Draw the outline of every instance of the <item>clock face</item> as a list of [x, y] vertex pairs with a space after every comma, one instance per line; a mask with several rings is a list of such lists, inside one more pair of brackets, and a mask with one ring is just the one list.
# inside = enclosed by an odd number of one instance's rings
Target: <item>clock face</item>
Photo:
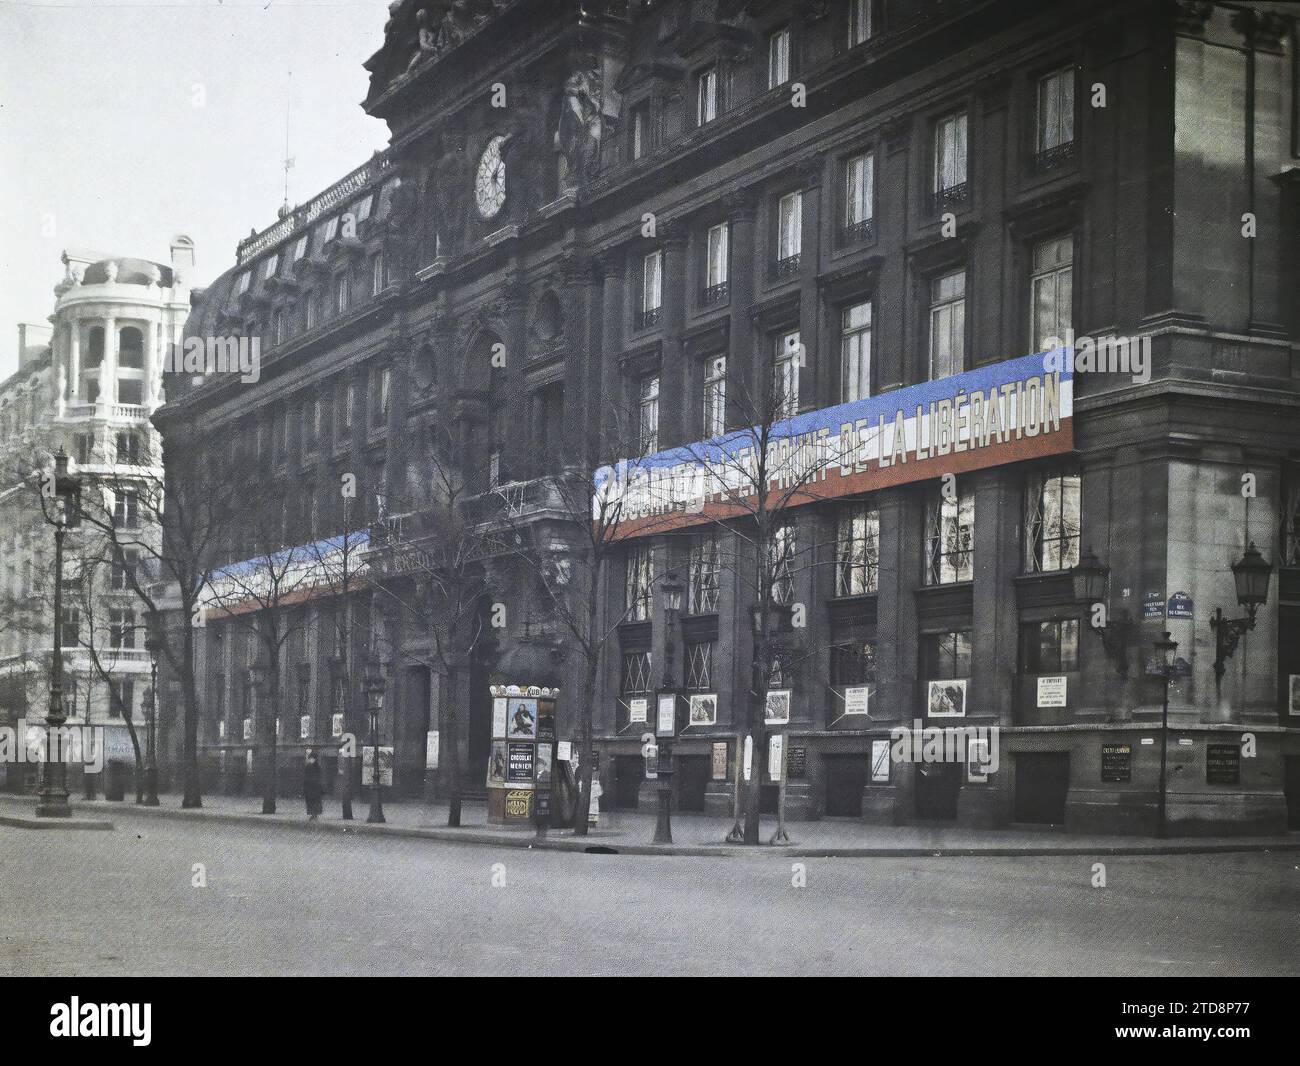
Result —
[[492, 219], [501, 209], [505, 200], [505, 169], [501, 154], [501, 146], [505, 138], [498, 135], [491, 139], [484, 150], [477, 166], [475, 178], [475, 196], [477, 209], [484, 219]]

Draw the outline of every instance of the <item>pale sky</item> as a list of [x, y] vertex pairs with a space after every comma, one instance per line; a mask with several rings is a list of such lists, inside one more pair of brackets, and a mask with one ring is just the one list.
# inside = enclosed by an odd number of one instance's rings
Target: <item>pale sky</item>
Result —
[[361, 63], [381, 45], [386, 0], [0, 0], [0, 380], [16, 369], [17, 323], [44, 323], [53, 309], [53, 287], [64, 276], [60, 255], [65, 246], [168, 262], [171, 235], [187, 233], [196, 244], [195, 284], [205, 284], [233, 263], [237, 240], [274, 222], [284, 191], [286, 93], [292, 84], [290, 130], [290, 202], [303, 202], [387, 145], [387, 126], [361, 111], [368, 76]]

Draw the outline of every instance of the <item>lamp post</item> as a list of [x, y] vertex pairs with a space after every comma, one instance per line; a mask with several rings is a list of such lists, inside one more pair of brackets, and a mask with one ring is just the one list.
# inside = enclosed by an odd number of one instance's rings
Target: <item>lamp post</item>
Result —
[[367, 697], [370, 731], [370, 744], [372, 752], [372, 791], [367, 823], [376, 824], [385, 822], [381, 799], [379, 747], [379, 717], [382, 706], [385, 688], [385, 682], [377, 659], [372, 655], [367, 658], [364, 669], [363, 684]]
[[1224, 616], [1221, 608], [1216, 607], [1215, 614], [1209, 621], [1216, 638], [1216, 658], [1214, 664], [1217, 685], [1221, 683], [1226, 667], [1226, 659], [1232, 657], [1243, 634], [1255, 628], [1257, 609], [1267, 602], [1272, 566], [1261, 555], [1252, 541], [1239, 561], [1232, 566], [1238, 604], [1246, 608], [1248, 613], [1245, 618], [1228, 619]]
[[1117, 619], [1110, 619], [1106, 605], [1110, 568], [1100, 561], [1091, 548], [1086, 547], [1079, 562], [1071, 571], [1075, 601], [1094, 610], [1098, 606], [1102, 607], [1101, 621], [1098, 625], [1095, 615], [1089, 622], [1089, 628], [1101, 639], [1106, 655], [1115, 661], [1117, 673], [1126, 677], [1129, 669], [1128, 646], [1135, 624], [1124, 610]]
[[1163, 685], [1163, 697], [1161, 727], [1161, 753], [1159, 779], [1158, 812], [1158, 836], [1163, 837], [1167, 836], [1166, 815], [1166, 794], [1169, 688], [1178, 642], [1171, 639], [1171, 635], [1167, 630], [1162, 638], [1153, 642], [1156, 654], [1156, 660], [1161, 669]]
[[[661, 581], [660, 591], [665, 623], [665, 659], [661, 688], [656, 707], [657, 761], [658, 786], [656, 826], [652, 844], [672, 844], [671, 817], [673, 771], [672, 748], [677, 726], [676, 721], [677, 694], [673, 679], [674, 675], [675, 641], [674, 632], [682, 601], [683, 585], [676, 571], [669, 571]], [[672, 714], [666, 719], [661, 709], [665, 698], [671, 702]]]
[[147, 710], [148, 714], [145, 765], [145, 794], [142, 803], [147, 806], [158, 806], [157, 733], [157, 709], [158, 699], [157, 692], [158, 654], [162, 646], [161, 639], [157, 629], [157, 619], [151, 617], [147, 629], [145, 646], [150, 658], [150, 686], [148, 694]]
[[43, 475], [40, 486], [40, 499], [43, 517], [54, 528], [55, 558], [53, 619], [53, 650], [50, 689], [46, 719], [46, 759], [35, 812], [37, 817], [70, 817], [71, 810], [66, 782], [66, 767], [62, 760], [60, 739], [66, 720], [62, 691], [62, 613], [63, 545], [67, 530], [76, 520], [80, 489], [79, 479], [68, 472], [68, 458], [61, 446], [55, 455], [53, 476]]

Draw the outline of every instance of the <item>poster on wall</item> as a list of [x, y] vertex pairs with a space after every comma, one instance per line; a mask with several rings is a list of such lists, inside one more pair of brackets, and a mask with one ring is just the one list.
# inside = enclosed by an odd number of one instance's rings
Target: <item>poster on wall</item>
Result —
[[1130, 744], [1103, 744], [1101, 748], [1101, 781], [1106, 782], [1131, 782], [1131, 758], [1132, 750]]
[[488, 784], [501, 784], [506, 782], [506, 747], [504, 741], [492, 741], [489, 759]]
[[534, 744], [521, 742], [508, 742], [506, 781], [513, 783], [532, 783], [534, 776]]
[[932, 680], [928, 682], [928, 692], [927, 709], [930, 717], [965, 717], [966, 711], [967, 679], [947, 679], [945, 680]]
[[869, 715], [869, 686], [853, 686], [844, 689], [844, 715]]
[[247, 749], [245, 755], [245, 766], [246, 772], [250, 774], [253, 772], [254, 756], [252, 749]]
[[343, 733], [343, 716], [340, 712], [332, 716], [331, 727], [331, 735], [334, 737], [341, 737]]
[[713, 781], [725, 781], [728, 777], [728, 745], [726, 741], [712, 743], [711, 754], [711, 776]]
[[571, 741], [559, 741], [557, 745], [556, 754], [556, 760], [560, 762], [571, 762]]
[[1037, 699], [1036, 704], [1038, 708], [1063, 708], [1067, 706], [1067, 678], [1063, 675], [1056, 676], [1038, 676], [1037, 681]]
[[502, 739], [506, 738], [506, 724], [508, 700], [502, 697], [498, 697], [493, 699], [493, 718], [492, 737]]
[[676, 732], [676, 696], [672, 694], [663, 694], [658, 697], [656, 733], [661, 736], [674, 736]]
[[991, 757], [988, 739], [973, 739], [968, 742], [967, 749], [967, 782], [987, 783], [991, 769]]
[[717, 721], [717, 694], [694, 694], [690, 697], [689, 716], [689, 724], [694, 725], [714, 725]]
[[886, 739], [873, 739], [871, 746], [871, 780], [875, 783], [888, 783], [890, 779], [891, 768], [890, 751], [890, 741]]
[[770, 735], [769, 742], [768, 774], [770, 782], [781, 782], [784, 765], [785, 738], [783, 733]]
[[537, 735], [537, 700], [533, 698], [509, 698], [507, 739], [535, 739]]
[[629, 721], [633, 723], [645, 723], [648, 719], [648, 708], [649, 702], [647, 698], [635, 698], [629, 701]]
[[252, 739], [252, 722], [251, 718], [245, 718], [243, 721], [243, 730], [242, 735], [244, 740], [248, 740]]
[[505, 800], [505, 815], [512, 819], [527, 819], [531, 817], [532, 811], [532, 792], [527, 790], [511, 790], [506, 793]]
[[440, 731], [430, 729], [427, 733], [426, 744], [426, 769], [436, 770], [439, 766], [440, 744]]
[[553, 747], [551, 743], [539, 743], [536, 748], [536, 756], [535, 779], [539, 785], [549, 785], [552, 777], [552, 755]]
[[1300, 716], [1300, 674], [1291, 674], [1289, 677], [1289, 703], [1288, 701], [1289, 714], [1293, 716]]
[[311, 716], [307, 715], [300, 716], [300, 739], [305, 740], [311, 738]]
[[767, 692], [765, 719], [766, 724], [788, 724], [790, 717], [791, 690], [787, 689], [780, 689]]

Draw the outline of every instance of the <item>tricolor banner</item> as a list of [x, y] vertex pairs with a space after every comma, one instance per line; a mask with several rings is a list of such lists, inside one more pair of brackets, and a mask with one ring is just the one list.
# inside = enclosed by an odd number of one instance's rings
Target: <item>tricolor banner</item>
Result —
[[[768, 433], [766, 473], [770, 491], [789, 494], [787, 507], [1072, 451], [1072, 351], [1062, 348], [980, 367], [962, 374], [897, 389], [885, 394], [802, 414], [772, 426]], [[751, 428], [599, 469], [594, 476], [593, 519], [608, 522], [616, 514], [619, 537], [647, 534], [747, 513], [755, 494], [759, 432]]]

